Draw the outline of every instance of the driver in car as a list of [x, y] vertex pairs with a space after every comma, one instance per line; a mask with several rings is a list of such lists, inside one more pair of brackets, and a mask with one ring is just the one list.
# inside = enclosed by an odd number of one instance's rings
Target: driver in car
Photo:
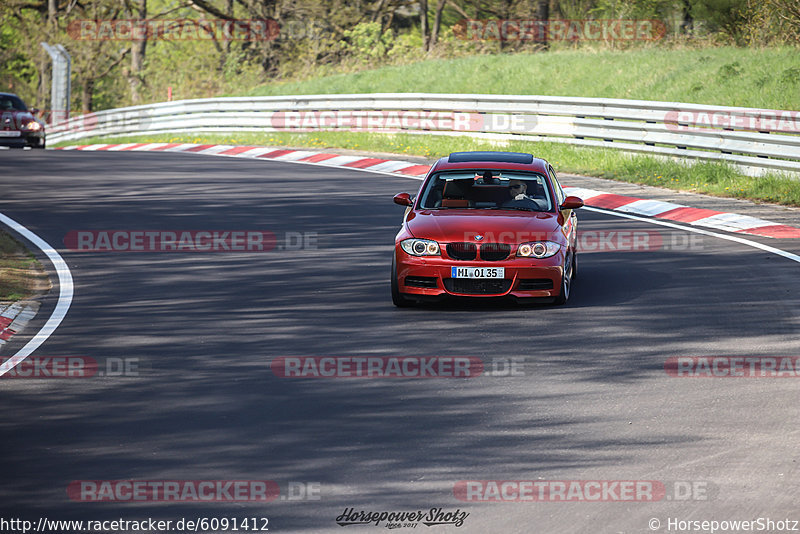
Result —
[[535, 210], [539, 210], [543, 209], [542, 207], [536, 199], [527, 195], [527, 184], [524, 180], [511, 179], [509, 182], [509, 192], [510, 198], [503, 202], [501, 207], [518, 208], [523, 208]]

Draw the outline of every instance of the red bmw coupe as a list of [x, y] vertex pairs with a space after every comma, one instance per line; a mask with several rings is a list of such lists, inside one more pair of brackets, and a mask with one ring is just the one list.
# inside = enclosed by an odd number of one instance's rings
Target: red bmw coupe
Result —
[[391, 291], [394, 305], [403, 307], [425, 300], [449, 296], [470, 297], [510, 297], [522, 302], [546, 301], [564, 304], [568, 298], [577, 267], [576, 249], [577, 219], [574, 210], [583, 206], [581, 198], [565, 195], [550, 164], [529, 154], [506, 152], [458, 152], [442, 158], [431, 167], [415, 199], [408, 192], [394, 196], [394, 202], [407, 208], [401, 229], [396, 237], [392, 266]]

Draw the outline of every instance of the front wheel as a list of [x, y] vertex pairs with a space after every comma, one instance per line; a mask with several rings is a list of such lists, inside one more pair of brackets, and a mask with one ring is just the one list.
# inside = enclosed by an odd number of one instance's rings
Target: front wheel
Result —
[[554, 305], [564, 305], [568, 301], [571, 289], [572, 282], [575, 276], [577, 263], [574, 252], [571, 259], [565, 265], [563, 270], [560, 294], [555, 298]]
[[573, 282], [577, 279], [578, 269], [577, 251], [574, 251], [572, 257], [572, 273], [571, 277]]
[[397, 307], [410, 307], [413, 303], [399, 292], [399, 286], [397, 278], [396, 258], [393, 256], [392, 262], [391, 293], [393, 304]]

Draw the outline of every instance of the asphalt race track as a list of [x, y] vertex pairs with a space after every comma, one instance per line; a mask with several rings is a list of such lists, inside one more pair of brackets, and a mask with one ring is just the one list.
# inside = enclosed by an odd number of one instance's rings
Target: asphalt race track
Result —
[[[346, 510], [468, 512], [462, 525], [416, 526], [424, 532], [650, 533], [655, 518], [666, 533], [669, 520], [799, 520], [800, 466], [797, 452], [800, 378], [675, 378], [665, 371], [666, 359], [683, 356], [800, 356], [800, 287], [797, 262], [741, 244], [703, 235], [686, 247], [689, 232], [585, 210], [579, 213], [582, 232], [656, 232], [670, 245], [646, 251], [583, 251], [570, 303], [564, 307], [459, 302], [408, 309], [395, 309], [389, 295], [390, 254], [404, 209], [392, 203], [393, 194], [419, 188], [416, 180], [342, 169], [186, 154], [110, 153], [11, 150], [0, 153], [0, 212], [21, 223], [58, 249], [71, 269], [76, 290], [71, 309], [59, 328], [33, 355], [135, 360], [140, 367], [131, 376], [1, 380], [0, 517], [54, 520], [268, 518], [270, 532], [385, 532], [388, 522], [340, 527], [335, 520]], [[480, 358], [488, 372], [478, 377], [417, 379], [279, 378], [269, 365], [280, 356], [471, 356]], [[283, 249], [266, 252], [80, 252], [65, 249], [64, 236], [78, 230], [236, 230], [273, 232]], [[282, 495], [272, 502], [84, 502], [67, 494], [72, 481], [268, 480], [277, 482]], [[464, 502], [453, 494], [459, 481], [657, 481], [667, 492], [656, 501]], [[42, 325], [55, 305], [55, 289], [27, 330], [2, 350], [11, 356]], [[747, 237], [798, 254], [800, 242]]]

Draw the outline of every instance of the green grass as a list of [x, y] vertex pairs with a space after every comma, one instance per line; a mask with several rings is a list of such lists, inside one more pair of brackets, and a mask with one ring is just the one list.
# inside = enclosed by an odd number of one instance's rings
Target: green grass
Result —
[[249, 95], [280, 95], [391, 92], [471, 93], [486, 94], [542, 95], [653, 100], [792, 110], [800, 110], [800, 55], [797, 48], [737, 48], [733, 47], [668, 49], [654, 47], [628, 50], [581, 49], [534, 53], [480, 55], [448, 60], [434, 60], [299, 81], [263, 85], [242, 93]]
[[[592, 49], [556, 50], [551, 52], [486, 55], [428, 61], [291, 82], [267, 84], [245, 92], [249, 95], [278, 95], [401, 92], [462, 93], [567, 96], [635, 99], [794, 110], [800, 110], [800, 55], [797, 48], [736, 48], [732, 47], [670, 48], [645, 47], [627, 50]], [[682, 163], [644, 155], [633, 155], [610, 149], [580, 147], [559, 143], [518, 141], [503, 145], [500, 149], [530, 152], [550, 160], [558, 170], [675, 189], [796, 206], [800, 206], [800, 181], [777, 173], [757, 178], [745, 176], [734, 167], [723, 163]], [[213, 135], [163, 135], [92, 140], [96, 142], [167, 141], [345, 149], [415, 155], [432, 159], [453, 151], [497, 149], [499, 145], [483, 140], [461, 137], [331, 132], [304, 134], [268, 133], [259, 134]]]
[[0, 230], [0, 301], [15, 301], [31, 297], [36, 291], [36, 287], [45, 283], [46, 277], [41, 266], [32, 254], [21, 244], [5, 231]]
[[777, 174], [755, 177], [744, 176], [733, 166], [723, 163], [709, 162], [689, 164], [643, 155], [632, 155], [610, 149], [580, 147], [558, 143], [517, 141], [501, 145], [469, 137], [455, 137], [403, 134], [392, 135], [357, 132], [322, 132], [311, 134], [272, 132], [268, 133], [204, 134], [166, 134], [146, 136], [90, 139], [65, 144], [118, 143], [145, 142], [212, 143], [236, 145], [301, 147], [336, 150], [337, 148], [418, 156], [434, 159], [455, 151], [478, 150], [501, 150], [529, 152], [549, 160], [559, 173], [575, 173], [634, 183], [652, 185], [671, 189], [795, 206], [800, 206], [800, 180]]

